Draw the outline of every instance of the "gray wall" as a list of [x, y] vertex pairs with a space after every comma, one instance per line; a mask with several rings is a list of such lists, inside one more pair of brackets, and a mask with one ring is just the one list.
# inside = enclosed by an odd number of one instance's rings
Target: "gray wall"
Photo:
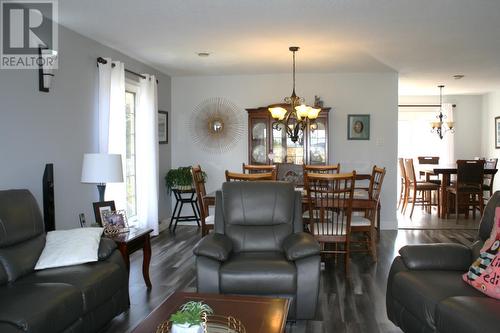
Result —
[[[127, 69], [142, 73], [155, 74], [159, 80], [158, 93], [159, 110], [171, 111], [171, 81], [170, 77], [134, 59], [65, 28], [59, 26], [59, 69], [55, 70], [55, 78], [50, 93], [38, 92], [38, 72], [34, 70], [0, 70], [0, 189], [19, 188], [28, 188], [34, 195], [42, 207], [42, 176], [45, 163], [54, 163], [56, 228], [65, 229], [79, 226], [78, 214], [84, 212], [89, 223], [94, 221], [92, 202], [99, 200], [95, 185], [80, 183], [82, 157], [85, 152], [98, 152], [97, 115], [98, 83], [96, 61], [97, 56], [107, 57], [124, 62]], [[171, 168], [171, 137], [168, 144], [160, 146], [160, 178], [159, 216], [162, 220], [170, 215], [170, 208], [162, 176]]]

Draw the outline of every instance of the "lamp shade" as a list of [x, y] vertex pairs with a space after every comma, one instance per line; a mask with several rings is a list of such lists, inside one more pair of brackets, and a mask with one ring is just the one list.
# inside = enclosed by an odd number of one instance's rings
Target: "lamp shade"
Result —
[[122, 159], [120, 154], [89, 153], [84, 155], [82, 167], [81, 183], [96, 183], [101, 184], [119, 182], [123, 182], [123, 176]]

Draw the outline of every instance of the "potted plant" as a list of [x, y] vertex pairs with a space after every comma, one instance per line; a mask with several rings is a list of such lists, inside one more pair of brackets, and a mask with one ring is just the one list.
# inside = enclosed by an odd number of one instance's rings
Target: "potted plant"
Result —
[[202, 324], [204, 322], [203, 317], [205, 315], [207, 316], [213, 314], [213, 311], [210, 306], [202, 302], [190, 301], [181, 306], [180, 310], [170, 316], [170, 320], [172, 323], [172, 333], [204, 333], [204, 328]]
[[[165, 182], [169, 194], [173, 189], [188, 190], [192, 188], [193, 181], [191, 171], [191, 166], [185, 167], [177, 167], [179, 168], [169, 170], [165, 177]], [[206, 180], [206, 173], [202, 172], [203, 179]]]
[[192, 189], [192, 182], [191, 167], [180, 167], [178, 168], [169, 170], [165, 177], [166, 186], [169, 193], [170, 193], [172, 189]]

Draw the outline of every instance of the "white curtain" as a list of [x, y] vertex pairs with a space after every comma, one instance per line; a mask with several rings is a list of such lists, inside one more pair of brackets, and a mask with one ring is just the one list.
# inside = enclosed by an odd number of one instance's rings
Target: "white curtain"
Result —
[[[99, 124], [99, 153], [113, 153], [122, 155], [123, 170], [125, 170], [126, 137], [125, 118], [125, 79], [124, 64], [105, 57], [107, 64], [98, 63], [99, 83], [99, 114], [98, 118]], [[114, 200], [117, 209], [126, 209], [126, 191], [125, 182], [120, 183], [110, 183], [106, 185], [105, 200]]]
[[136, 113], [136, 175], [137, 207], [137, 219], [140, 227], [147, 227], [153, 229], [153, 235], [158, 235], [158, 192], [159, 172], [158, 133], [157, 114], [158, 110], [157, 103], [157, 87], [156, 78], [151, 75], [144, 75], [146, 79], [140, 79], [139, 97], [138, 97]]

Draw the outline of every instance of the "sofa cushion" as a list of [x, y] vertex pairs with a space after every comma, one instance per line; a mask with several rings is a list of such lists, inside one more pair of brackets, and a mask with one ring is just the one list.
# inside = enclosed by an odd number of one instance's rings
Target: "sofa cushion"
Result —
[[81, 264], [91, 262], [96, 262], [98, 259], [98, 251], [102, 233], [104, 228], [77, 228], [77, 229], [49, 231], [47, 234], [45, 246], [35, 267], [35, 270], [39, 270], [49, 268], [68, 266]]
[[232, 255], [227, 262], [223, 263], [220, 269], [220, 288], [222, 293], [251, 294], [295, 294], [296, 288], [296, 271], [295, 264], [286, 260], [284, 254], [276, 252], [249, 252]]
[[477, 297], [458, 296], [447, 298], [438, 304], [436, 314], [436, 327], [440, 333], [475, 333], [491, 332], [498, 330], [499, 324], [500, 301], [483, 296]]
[[5, 322], [14, 325], [27, 332], [60, 332], [73, 323], [82, 315], [82, 310], [83, 306], [80, 292], [72, 286], [67, 284], [53, 283], [17, 284], [3, 286], [0, 290], [0, 322]]
[[23, 276], [32, 272], [45, 243], [45, 234], [41, 234], [31, 239], [11, 246], [0, 248], [0, 264], [3, 269], [0, 269], [0, 283], [4, 282], [5, 276], [2, 272], [3, 270], [6, 274], [8, 282], [13, 282]]
[[401, 304], [411, 313], [422, 322], [427, 324], [430, 328], [435, 328], [435, 312], [437, 304], [441, 301], [449, 297], [456, 296], [482, 296], [482, 294], [462, 281], [461, 272], [457, 271], [450, 271], [430, 270], [428, 271], [405, 271], [397, 273], [393, 279], [393, 283], [391, 287], [391, 292], [394, 298]]
[[[71, 285], [81, 292], [81, 296], [83, 300], [83, 313], [87, 313], [108, 300], [119, 290], [123, 287], [123, 272], [118, 265], [107, 261], [100, 261], [95, 263], [90, 263], [72, 266], [48, 269], [37, 271], [16, 282], [19, 285], [38, 283], [63, 283]], [[114, 255], [121, 256], [117, 250]]]
[[[0, 248], [12, 245], [35, 237], [43, 233], [43, 222], [37, 202], [31, 193], [27, 190], [6, 190], [0, 192]], [[35, 255], [40, 255], [40, 252]]]

